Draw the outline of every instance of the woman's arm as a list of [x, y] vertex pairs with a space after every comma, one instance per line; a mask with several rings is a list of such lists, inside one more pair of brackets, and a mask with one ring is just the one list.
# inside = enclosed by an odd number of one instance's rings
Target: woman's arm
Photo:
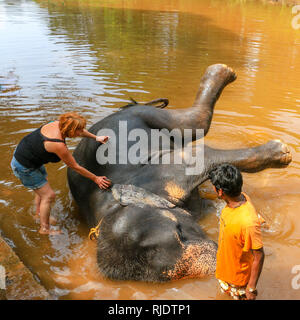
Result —
[[107, 177], [103, 176], [97, 176], [83, 167], [78, 164], [75, 159], [66, 146], [67, 145], [56, 143], [56, 146], [51, 148], [51, 149], [56, 151], [49, 151], [56, 153], [61, 160], [70, 168], [71, 168], [83, 176], [95, 182], [101, 189], [105, 189], [109, 187], [111, 184], [110, 180]]
[[109, 137], [107, 136], [97, 136], [91, 133], [85, 129], [83, 129], [83, 131], [81, 135], [81, 137], [85, 137], [94, 139], [99, 142], [104, 143], [106, 143]]
[[81, 135], [79, 136], [84, 137], [95, 139], [96, 139], [97, 136], [91, 133], [85, 129], [84, 128]]

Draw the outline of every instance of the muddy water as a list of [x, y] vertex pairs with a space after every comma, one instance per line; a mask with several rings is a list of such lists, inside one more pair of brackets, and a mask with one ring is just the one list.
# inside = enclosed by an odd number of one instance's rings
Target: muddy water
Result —
[[[110, 281], [101, 277], [95, 266], [95, 244], [87, 240], [88, 230], [78, 216], [76, 206], [69, 193], [66, 178], [66, 168], [62, 163], [47, 165], [49, 181], [56, 193], [56, 202], [52, 210], [64, 232], [60, 237], [39, 236], [38, 225], [33, 219], [34, 209], [32, 192], [24, 189], [10, 171], [9, 163], [15, 146], [24, 135], [45, 122], [55, 119], [60, 113], [75, 110], [86, 116], [89, 125], [114, 112], [132, 97], [142, 102], [161, 97], [169, 98], [171, 107], [185, 108], [193, 103], [201, 75], [208, 65], [219, 62], [225, 63], [234, 68], [238, 75], [238, 79], [224, 91], [216, 107], [212, 125], [205, 143], [222, 148], [250, 147], [279, 137], [290, 146], [294, 162], [286, 169], [269, 169], [257, 174], [244, 174], [244, 190], [249, 194], [258, 210], [265, 216], [271, 228], [262, 232], [266, 253], [265, 264], [258, 287], [260, 299], [300, 299], [300, 290], [292, 287], [293, 267], [300, 264], [300, 221], [299, 217], [300, 193], [300, 58], [300, 30], [294, 30], [291, 26], [292, 15], [291, 8], [238, 1], [181, 0], [173, 1], [116, 1], [76, 0], [55, 1], [1, 0], [0, 5], [0, 37], [1, 41], [0, 60], [0, 152], [1, 156], [0, 177], [0, 232], [34, 274], [56, 299], [227, 299], [218, 293], [214, 278], [185, 280], [164, 284], [152, 284]], [[210, 201], [200, 223], [212, 239], [217, 240], [219, 206]], [[67, 145], [73, 150], [79, 140], [69, 140]], [[202, 188], [210, 190], [210, 186], [207, 182]]]

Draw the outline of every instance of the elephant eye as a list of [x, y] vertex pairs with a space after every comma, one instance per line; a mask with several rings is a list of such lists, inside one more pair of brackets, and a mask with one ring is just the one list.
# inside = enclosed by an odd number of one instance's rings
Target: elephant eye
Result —
[[186, 239], [183, 234], [182, 229], [180, 225], [181, 224], [177, 224], [176, 226], [176, 230], [179, 237], [181, 241], [186, 241]]

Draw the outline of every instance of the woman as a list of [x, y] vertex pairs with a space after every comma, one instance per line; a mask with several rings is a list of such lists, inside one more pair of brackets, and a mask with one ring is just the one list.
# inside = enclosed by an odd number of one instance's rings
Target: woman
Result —
[[67, 147], [65, 142], [65, 138], [88, 137], [105, 144], [109, 136], [96, 136], [85, 129], [86, 123], [86, 119], [74, 112], [62, 114], [57, 121], [53, 121], [37, 129], [23, 138], [18, 145], [15, 151], [11, 164], [12, 169], [16, 177], [20, 179], [23, 185], [35, 192], [36, 218], [40, 217], [40, 228], [39, 233], [52, 235], [61, 233], [61, 230], [50, 230], [50, 213], [51, 205], [55, 198], [55, 194], [48, 182], [47, 175], [44, 164], [50, 162], [58, 162], [61, 160], [68, 166], [83, 176], [92, 180], [102, 189], [108, 188], [111, 184], [110, 180], [103, 176], [97, 176], [78, 164]]

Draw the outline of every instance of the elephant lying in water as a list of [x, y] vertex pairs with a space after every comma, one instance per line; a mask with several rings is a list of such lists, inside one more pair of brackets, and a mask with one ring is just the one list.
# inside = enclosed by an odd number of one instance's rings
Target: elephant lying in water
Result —
[[[231, 163], [244, 172], [255, 172], [272, 167], [286, 167], [291, 161], [291, 155], [286, 145], [278, 140], [273, 140], [253, 148], [230, 150], [217, 150], [204, 145], [204, 165], [196, 175], [186, 175], [186, 163], [154, 164], [150, 161], [153, 154], [146, 154], [147, 161], [134, 164], [121, 162], [99, 165], [96, 158], [99, 143], [83, 137], [73, 154], [78, 163], [99, 176], [107, 176], [114, 184], [109, 190], [100, 190], [96, 184], [68, 168], [68, 179], [71, 192], [79, 207], [80, 212], [91, 228], [100, 223], [100, 230], [97, 246], [97, 259], [99, 268], [103, 275], [111, 279], [124, 280], [134, 280], [158, 282], [185, 278], [200, 277], [213, 274], [215, 270], [217, 245], [206, 236], [197, 222], [197, 214], [187, 209], [188, 202], [194, 190], [202, 183], [207, 180], [209, 171], [217, 165], [223, 163]], [[170, 131], [176, 128], [182, 132], [186, 129], [191, 129], [192, 148], [195, 148], [196, 130], [201, 128], [206, 136], [211, 123], [215, 104], [225, 86], [237, 78], [232, 69], [222, 64], [216, 64], [208, 67], [200, 83], [200, 87], [192, 107], [184, 109], [165, 109], [166, 101], [158, 108], [148, 105], [141, 105], [134, 102], [96, 123], [88, 130], [97, 135], [102, 128], [110, 129], [115, 133], [116, 155], [120, 156], [122, 147], [119, 133], [121, 121], [126, 121], [127, 130], [142, 129], [150, 136], [151, 129], [166, 129]], [[177, 152], [176, 145], [171, 143], [170, 154]], [[128, 140], [125, 148], [129, 149], [133, 144]], [[156, 157], [161, 158], [164, 152], [157, 152]]]

